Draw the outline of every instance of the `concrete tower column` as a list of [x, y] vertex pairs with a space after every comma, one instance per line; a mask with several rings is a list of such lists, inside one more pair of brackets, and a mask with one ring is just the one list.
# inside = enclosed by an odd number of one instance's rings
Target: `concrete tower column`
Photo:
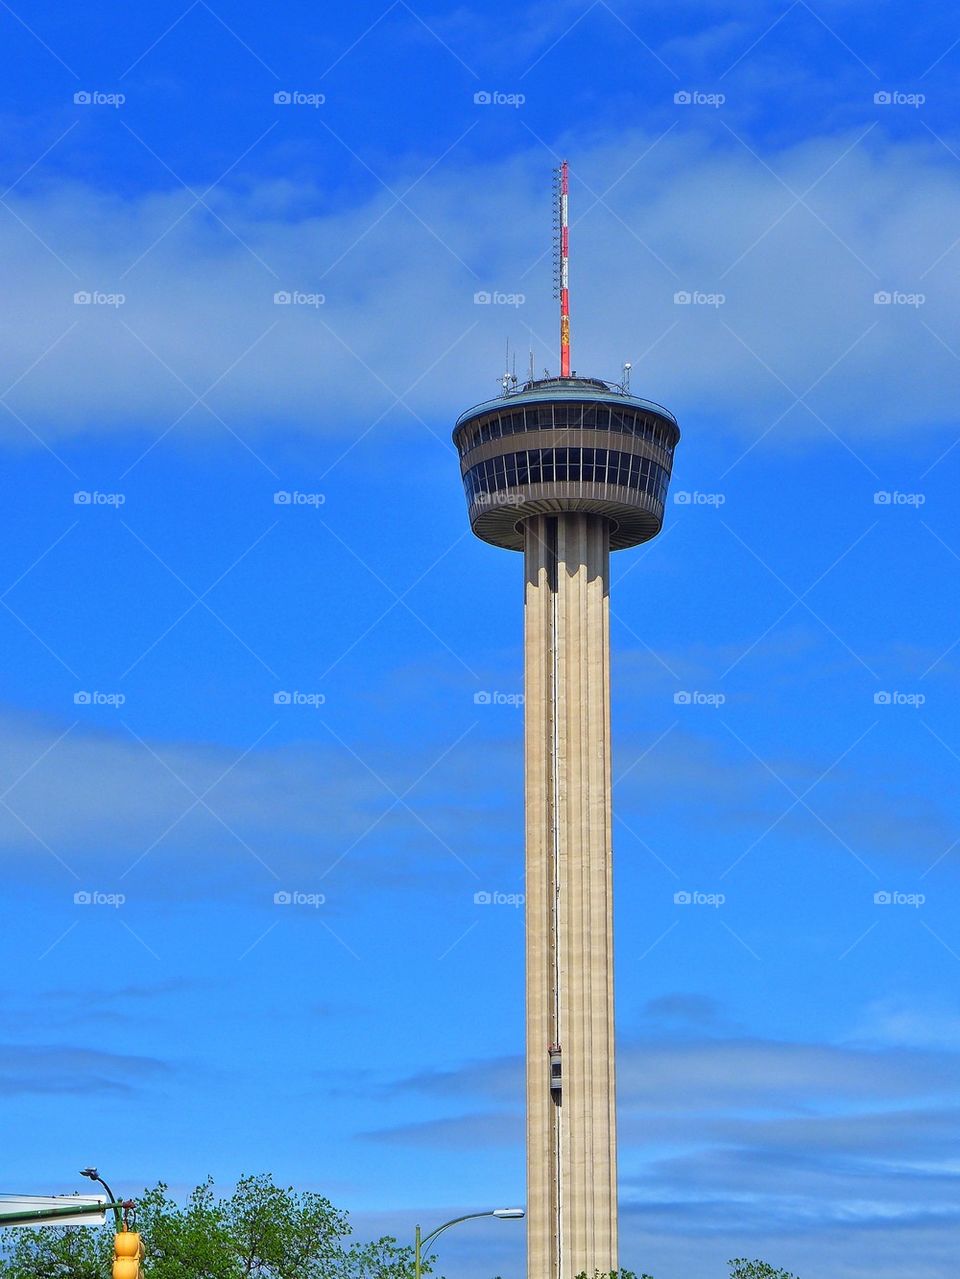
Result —
[[579, 1272], [611, 1271], [618, 1266], [612, 915], [610, 718], [608, 593], [610, 552], [643, 544], [659, 533], [680, 430], [668, 409], [597, 378], [544, 376], [462, 413], [453, 431], [472, 530], [486, 543], [525, 554], [526, 779], [527, 1147], [528, 1279], [574, 1279]]
[[[527, 1074], [528, 1279], [572, 1279], [581, 1271], [617, 1269], [617, 1208], [612, 913], [609, 637], [609, 521], [594, 514], [535, 515], [525, 521], [525, 641]], [[559, 1046], [560, 1088], [551, 1088], [551, 1046]]]

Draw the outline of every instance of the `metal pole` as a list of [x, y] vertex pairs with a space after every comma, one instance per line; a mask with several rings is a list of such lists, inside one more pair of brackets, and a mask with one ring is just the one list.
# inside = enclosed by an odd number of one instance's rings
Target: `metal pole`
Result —
[[106, 1191], [114, 1211], [116, 1226], [118, 1232], [123, 1230], [123, 1219], [120, 1206], [117, 1206], [113, 1192], [95, 1168], [92, 1167], [81, 1171], [81, 1175], [88, 1177], [89, 1179], [102, 1185]]
[[0, 1227], [34, 1223], [41, 1224], [46, 1221], [81, 1215], [89, 1215], [106, 1211], [111, 1208], [118, 1212], [120, 1205], [109, 1202], [101, 1204], [74, 1205], [43, 1209], [24, 1210], [8, 1214], [0, 1214]]
[[525, 1212], [521, 1209], [512, 1209], [504, 1210], [498, 1209], [467, 1214], [453, 1219], [443, 1224], [432, 1231], [426, 1236], [422, 1236], [421, 1228], [418, 1224], [415, 1229], [415, 1279], [420, 1279], [422, 1262], [421, 1256], [423, 1245], [433, 1242], [442, 1233], [451, 1227], [468, 1220], [486, 1217], [523, 1217]]

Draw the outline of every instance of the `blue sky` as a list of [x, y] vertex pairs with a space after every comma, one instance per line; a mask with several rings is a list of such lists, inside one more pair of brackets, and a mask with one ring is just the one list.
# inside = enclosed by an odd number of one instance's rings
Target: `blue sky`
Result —
[[[522, 1201], [522, 911], [473, 896], [522, 894], [521, 560], [471, 539], [449, 434], [458, 413], [495, 393], [508, 338], [522, 368], [557, 366], [550, 260], [550, 167], [570, 161], [574, 367], [610, 379], [632, 360], [634, 392], [669, 405], [683, 427], [664, 534], [613, 561], [617, 976], [624, 1263], [664, 1279], [721, 1273], [727, 1256], [758, 1255], [807, 1275], [941, 1277], [955, 1236], [960, 1018], [957, 914], [957, 438], [960, 165], [954, 17], [899, 4], [410, 6], [197, 4], [2, 7], [0, 242], [7, 267], [0, 348], [2, 475], [0, 730], [5, 1191], [65, 1191], [92, 1160], [127, 1194], [163, 1178], [176, 1190], [263, 1169], [351, 1209], [359, 1230], [401, 1234], [457, 1211]], [[476, 1277], [522, 1273], [522, 1226], [481, 1223], [444, 1238], [444, 1264]]]

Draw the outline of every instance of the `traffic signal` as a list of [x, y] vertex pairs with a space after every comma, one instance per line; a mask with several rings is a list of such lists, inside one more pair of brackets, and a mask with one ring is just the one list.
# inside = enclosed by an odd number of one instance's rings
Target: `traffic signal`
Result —
[[112, 1279], [143, 1279], [142, 1263], [144, 1256], [144, 1248], [140, 1233], [133, 1231], [125, 1230], [115, 1235], [114, 1256], [112, 1271]]

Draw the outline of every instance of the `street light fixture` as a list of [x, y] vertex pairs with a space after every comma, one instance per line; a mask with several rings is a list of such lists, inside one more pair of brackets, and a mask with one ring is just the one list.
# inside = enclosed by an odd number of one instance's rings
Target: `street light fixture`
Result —
[[423, 1246], [432, 1242], [444, 1231], [451, 1227], [464, 1221], [485, 1217], [493, 1217], [501, 1219], [519, 1219], [525, 1217], [525, 1210], [521, 1208], [501, 1208], [467, 1214], [448, 1221], [425, 1236], [421, 1235], [421, 1228], [418, 1224], [415, 1229], [415, 1279], [421, 1279], [421, 1258]]
[[113, 1205], [113, 1209], [118, 1230], [122, 1228], [122, 1217], [120, 1208], [116, 1204], [115, 1196], [112, 1191], [104, 1179], [100, 1176], [96, 1167], [89, 1166], [79, 1171], [81, 1175], [101, 1185], [102, 1185], [107, 1194], [110, 1204]]

